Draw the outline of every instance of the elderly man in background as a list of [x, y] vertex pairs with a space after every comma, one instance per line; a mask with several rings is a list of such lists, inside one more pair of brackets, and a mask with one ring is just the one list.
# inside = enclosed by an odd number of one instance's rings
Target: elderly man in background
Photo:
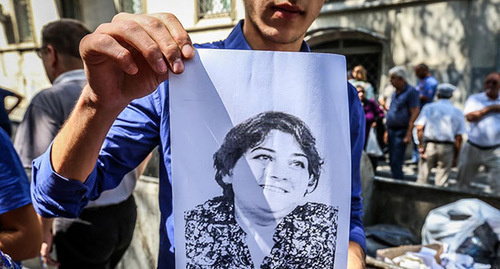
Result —
[[404, 163], [407, 144], [412, 141], [412, 130], [414, 126], [414, 122], [419, 114], [419, 96], [417, 90], [407, 82], [407, 74], [404, 67], [397, 66], [389, 70], [390, 81], [396, 90], [391, 97], [391, 103], [388, 111], [386, 117], [387, 132], [384, 138], [389, 147], [390, 164], [392, 177], [398, 179], [403, 179], [404, 175], [402, 167]]
[[460, 155], [458, 178], [459, 187], [464, 188], [468, 188], [470, 182], [474, 180], [477, 175], [480, 166], [485, 166], [488, 176], [488, 181], [490, 185], [491, 191], [498, 191], [498, 185], [500, 170], [500, 98], [499, 94], [500, 82], [500, 72], [493, 72], [488, 74], [484, 82], [484, 92], [470, 95], [465, 104], [464, 113], [466, 118], [469, 122], [468, 139]]
[[438, 101], [427, 105], [423, 108], [415, 123], [418, 134], [420, 159], [417, 182], [422, 183], [428, 183], [430, 174], [432, 168], [436, 168], [434, 183], [437, 186], [446, 186], [452, 166], [456, 166], [459, 151], [462, 144], [462, 136], [465, 132], [465, 122], [463, 113], [458, 108], [454, 107], [450, 100], [456, 87], [447, 83], [437, 85], [437, 92]]

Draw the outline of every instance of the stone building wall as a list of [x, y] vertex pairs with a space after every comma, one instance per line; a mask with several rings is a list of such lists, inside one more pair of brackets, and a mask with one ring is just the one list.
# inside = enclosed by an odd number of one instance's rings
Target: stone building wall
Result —
[[455, 97], [455, 102], [463, 104], [467, 96], [481, 90], [482, 80], [487, 73], [494, 70], [500, 70], [499, 58], [500, 44], [500, 1], [496, 0], [452, 1], [382, 0], [380, 1], [353, 1], [335, 2], [324, 6], [322, 13], [310, 29], [309, 42], [312, 46], [348, 36], [338, 33], [364, 33], [364, 39], [376, 40], [382, 45], [381, 74], [378, 87], [383, 87], [387, 80], [387, 70], [396, 65], [405, 65], [412, 75], [410, 82], [414, 83], [416, 79], [412, 72], [414, 66], [422, 62], [426, 63], [439, 81], [452, 83], [460, 87], [460, 92]]

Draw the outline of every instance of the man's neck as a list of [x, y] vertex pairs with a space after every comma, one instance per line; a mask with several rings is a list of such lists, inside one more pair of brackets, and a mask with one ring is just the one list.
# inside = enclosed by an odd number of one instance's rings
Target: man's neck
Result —
[[406, 89], [407, 85], [406, 83], [402, 88], [398, 89], [396, 89], [396, 93], [399, 93], [397, 94], [401, 93]]
[[303, 36], [297, 40], [291, 43], [279, 43], [274, 41], [270, 38], [266, 38], [264, 34], [255, 26], [248, 20], [245, 20], [243, 27], [243, 33], [248, 43], [253, 50], [281, 51], [300, 51], [302, 44], [303, 40]]
[[499, 96], [498, 92], [497, 94], [489, 94], [491, 95], [486, 94], [487, 97], [492, 100], [497, 100]]

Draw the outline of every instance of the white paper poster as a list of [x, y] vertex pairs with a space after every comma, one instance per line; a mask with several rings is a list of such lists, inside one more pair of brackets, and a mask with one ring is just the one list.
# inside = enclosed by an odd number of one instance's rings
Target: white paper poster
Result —
[[327, 54], [198, 49], [195, 59], [186, 62], [184, 74], [170, 76], [170, 113], [174, 199], [176, 268], [346, 268], [349, 230], [351, 179], [349, 120], [345, 60], [343, 56]]

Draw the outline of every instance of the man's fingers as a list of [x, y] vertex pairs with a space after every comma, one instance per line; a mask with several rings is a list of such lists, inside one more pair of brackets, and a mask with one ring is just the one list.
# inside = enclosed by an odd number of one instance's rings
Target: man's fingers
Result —
[[87, 64], [94, 65], [102, 64], [109, 59], [113, 61], [125, 72], [129, 74], [133, 74], [137, 73], [138, 69], [129, 51], [119, 44], [115, 39], [110, 36], [105, 34], [94, 33], [84, 37], [80, 43], [80, 54], [82, 58]]
[[194, 50], [189, 36], [175, 16], [171, 14], [162, 13], [164, 14], [147, 15], [149, 16], [129, 14], [119, 14], [113, 19], [113, 23], [131, 23], [132, 21], [136, 23], [140, 26], [140, 30], [145, 32], [154, 43], [156, 44], [167, 61], [170, 68], [174, 73], [183, 73], [184, 67], [183, 58], [190, 58], [194, 57]]
[[[180, 22], [175, 15], [168, 13], [157, 13], [144, 16], [145, 15], [140, 15], [124, 13], [120, 13], [113, 18], [113, 22], [132, 20], [136, 21], [141, 24], [151, 37], [160, 45], [166, 42], [165, 37], [175, 42], [182, 53], [182, 57], [188, 59], [195, 57], [194, 48], [191, 40], [188, 34]], [[164, 36], [163, 28], [167, 29], [169, 33], [168, 36]]]
[[[122, 68], [121, 63], [128, 64], [134, 62], [130, 51], [123, 47], [120, 43], [124, 43], [139, 52], [148, 63], [153, 70], [158, 73], [167, 73], [167, 66], [164, 60], [163, 55], [158, 45], [138, 23], [134, 21], [128, 20], [116, 23], [103, 24], [96, 29], [95, 33], [102, 36], [96, 38], [96, 39], [100, 38], [99, 42], [101, 52], [108, 55], [113, 59], [115, 59]], [[107, 44], [107, 46], [102, 45]]]
[[161, 13], [153, 14], [151, 16], [158, 18], [163, 21], [171, 35], [173, 39], [178, 45], [181, 50], [183, 57], [187, 59], [193, 58], [195, 54], [192, 42], [188, 34], [180, 22], [173, 14]]
[[47, 243], [42, 243], [42, 244], [40, 252], [43, 262], [48, 265], [53, 266], [59, 266], [59, 262], [51, 258], [50, 254], [51, 250], [51, 245]]

